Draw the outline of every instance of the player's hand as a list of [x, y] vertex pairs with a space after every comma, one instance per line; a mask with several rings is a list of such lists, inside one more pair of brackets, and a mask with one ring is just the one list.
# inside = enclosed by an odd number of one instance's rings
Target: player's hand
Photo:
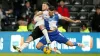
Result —
[[74, 23], [81, 23], [81, 21], [79, 20], [75, 20]]
[[44, 14], [42, 13], [44, 12], [40, 11], [36, 13], [35, 16], [38, 16]]

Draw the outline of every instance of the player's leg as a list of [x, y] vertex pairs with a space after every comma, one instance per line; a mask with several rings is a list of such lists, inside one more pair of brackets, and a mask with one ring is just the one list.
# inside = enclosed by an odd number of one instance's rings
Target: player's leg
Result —
[[47, 43], [45, 37], [44, 37], [37, 43], [36, 47], [37, 49], [43, 51], [45, 47], [44, 45], [48, 44]]
[[46, 44], [46, 41], [40, 42], [42, 41], [38, 42], [38, 44], [36, 46], [37, 49], [42, 51], [47, 54], [50, 54], [52, 50], [53, 49], [47, 46], [44, 46], [43, 42], [44, 43], [45, 42]]
[[[41, 39], [36, 46], [37, 49], [43, 51], [43, 53], [45, 49], [50, 50], [56, 53], [61, 54], [61, 52], [56, 48], [51, 48], [47, 46], [43, 46], [47, 44], [45, 37]], [[53, 36], [49, 36], [50, 38], [51, 43], [53, 40], [54, 42], [54, 37]], [[53, 37], [53, 38], [52, 39], [52, 37]]]
[[76, 46], [83, 47], [84, 49], [84, 45], [81, 43], [74, 42], [68, 41], [67, 40], [66, 45], [71, 46]]
[[35, 24], [38, 25], [44, 35], [48, 44], [49, 43], [51, 42], [49, 38], [48, 33], [44, 25], [44, 20], [42, 20], [44, 19], [40, 20]]
[[46, 39], [47, 43], [51, 43], [50, 39], [49, 38], [47, 30], [45, 29], [44, 25], [40, 25], [39, 27], [44, 35]]
[[43, 36], [42, 32], [39, 27], [36, 27], [32, 33], [32, 34], [29, 35], [29, 36], [22, 46], [18, 48], [19, 47], [13, 46], [13, 48], [19, 52], [20, 52], [25, 48], [26, 48], [31, 41], [33, 41], [38, 38], [42, 36]]
[[24, 43], [23, 43], [21, 47], [13, 46], [13, 48], [19, 52], [20, 52], [25, 48], [27, 47], [29, 43], [33, 40], [33, 37], [31, 36], [30, 35]]
[[60, 43], [63, 43], [69, 46], [77, 46], [84, 47], [84, 45], [80, 43], [74, 42], [72, 42], [66, 38], [65, 38], [60, 32], [56, 38], [56, 41]]

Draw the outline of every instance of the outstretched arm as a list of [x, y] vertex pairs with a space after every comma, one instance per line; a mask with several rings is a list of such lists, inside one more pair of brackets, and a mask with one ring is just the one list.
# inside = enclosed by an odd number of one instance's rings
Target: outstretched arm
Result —
[[74, 23], [80, 23], [82, 21], [78, 20], [73, 20], [67, 17], [62, 16], [61, 18], [67, 21]]
[[68, 21], [74, 23], [80, 23], [82, 21], [78, 20], [73, 20], [67, 17], [61, 16], [61, 15], [57, 13], [59, 17], [59, 19], [64, 19], [62, 20]]

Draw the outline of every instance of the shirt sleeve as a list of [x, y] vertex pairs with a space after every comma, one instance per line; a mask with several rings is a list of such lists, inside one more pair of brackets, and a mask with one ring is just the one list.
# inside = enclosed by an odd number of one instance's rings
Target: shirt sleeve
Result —
[[59, 19], [62, 19], [62, 17], [59, 13], [58, 15]]

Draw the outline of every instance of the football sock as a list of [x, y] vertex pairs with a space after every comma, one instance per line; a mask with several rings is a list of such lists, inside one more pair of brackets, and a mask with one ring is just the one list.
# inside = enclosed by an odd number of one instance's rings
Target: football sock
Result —
[[30, 43], [26, 42], [20, 47], [20, 51], [21, 51], [28, 46], [28, 44]]
[[46, 39], [47, 43], [51, 42], [50, 41], [47, 30], [45, 29], [42, 30], [42, 31]]
[[74, 42], [73, 43], [74, 46], [78, 46], [78, 43]]

